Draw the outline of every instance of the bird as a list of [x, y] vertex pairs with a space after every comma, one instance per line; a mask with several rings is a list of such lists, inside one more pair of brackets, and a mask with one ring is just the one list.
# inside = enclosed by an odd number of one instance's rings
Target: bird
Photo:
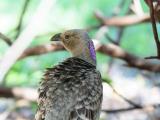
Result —
[[58, 33], [51, 37], [51, 41], [57, 41], [61, 42], [65, 49], [70, 52], [72, 56], [55, 66], [47, 69], [40, 83], [40, 88], [39, 86], [38, 92], [39, 96], [37, 101], [38, 103], [38, 107], [37, 112], [35, 116], [35, 120], [99, 120], [102, 101], [103, 94], [102, 93], [103, 90], [101, 76], [100, 72], [96, 68], [96, 54], [93, 42], [86, 31], [82, 29], [70, 29], [72, 30], [67, 30], [61, 33]]

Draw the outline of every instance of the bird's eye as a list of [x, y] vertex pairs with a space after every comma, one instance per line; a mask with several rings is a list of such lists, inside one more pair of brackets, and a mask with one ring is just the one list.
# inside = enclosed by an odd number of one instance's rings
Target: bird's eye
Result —
[[70, 36], [69, 35], [65, 35], [65, 39], [69, 39]]

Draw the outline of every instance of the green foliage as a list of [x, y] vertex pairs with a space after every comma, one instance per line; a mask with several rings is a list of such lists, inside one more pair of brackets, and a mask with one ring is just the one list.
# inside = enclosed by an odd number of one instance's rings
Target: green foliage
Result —
[[129, 52], [142, 57], [151, 56], [157, 53], [156, 52], [155, 46], [156, 48], [152, 35], [153, 33], [152, 32], [151, 25], [150, 27], [142, 24], [143, 25], [139, 25], [128, 27], [125, 31], [125, 33], [122, 39], [123, 39], [122, 44], [121, 44], [124, 49], [126, 49], [126, 51], [130, 51]]

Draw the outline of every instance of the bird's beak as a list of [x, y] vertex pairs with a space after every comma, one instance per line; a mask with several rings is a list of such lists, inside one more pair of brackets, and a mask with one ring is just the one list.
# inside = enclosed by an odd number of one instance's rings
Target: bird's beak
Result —
[[59, 34], [55, 34], [52, 38], [51, 36], [51, 41], [60, 41], [60, 37], [61, 33], [57, 33]]

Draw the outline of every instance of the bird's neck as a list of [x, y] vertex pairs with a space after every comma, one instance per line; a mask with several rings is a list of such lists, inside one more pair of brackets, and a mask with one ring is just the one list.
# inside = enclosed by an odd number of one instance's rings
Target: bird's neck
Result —
[[91, 40], [90, 43], [89, 41], [87, 45], [79, 46], [81, 48], [76, 48], [78, 49], [73, 52], [72, 53], [73, 57], [77, 57], [81, 59], [86, 61], [86, 62], [90, 63], [95, 66], [96, 66], [96, 54], [93, 43]]
[[95, 66], [96, 66], [96, 60], [94, 60], [89, 56], [84, 53], [80, 54], [79, 56], [75, 56], [77, 57]]

